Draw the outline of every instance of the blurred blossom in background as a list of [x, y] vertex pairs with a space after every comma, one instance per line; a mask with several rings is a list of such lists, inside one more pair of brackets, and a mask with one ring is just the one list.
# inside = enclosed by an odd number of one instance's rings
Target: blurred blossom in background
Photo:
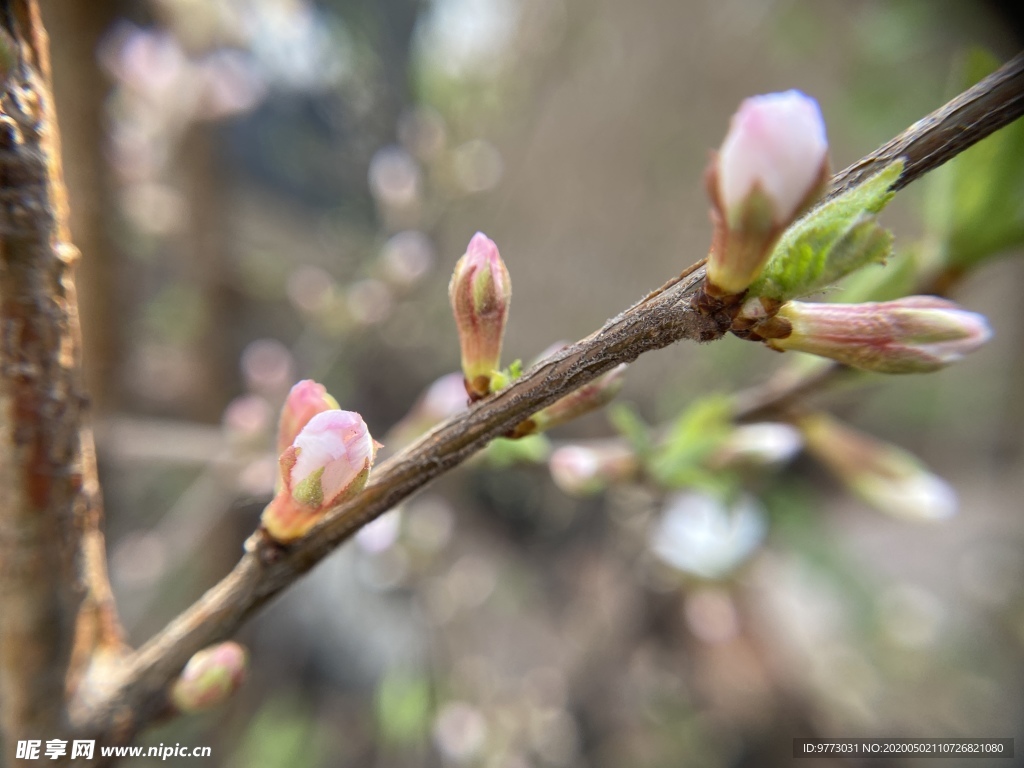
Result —
[[[482, 229], [498, 243], [517, 291], [504, 348], [508, 359], [533, 360], [552, 338], [578, 339], [703, 255], [711, 234], [701, 172], [742, 98], [794, 87], [817, 98], [827, 121], [833, 166], [841, 169], [945, 101], [965, 51], [980, 44], [1005, 60], [1021, 46], [998, 4], [757, 2], [593, 3], [586, 0], [99, 0], [79, 4], [45, 0], [76, 241], [84, 255], [80, 285], [88, 380], [95, 404], [113, 583], [132, 643], [141, 643], [229, 569], [270, 497], [278, 470], [273, 445], [280, 405], [296, 380], [315, 378], [394, 452], [467, 406], [446, 284], [472, 233]], [[1020, 246], [972, 273], [954, 298], [988, 316], [996, 337], [962, 369], [851, 388], [820, 402], [856, 428], [916, 454], [960, 496], [960, 513], [947, 520], [899, 519], [867, 507], [803, 454], [803, 437], [786, 424], [744, 425], [711, 446], [701, 465], [739, 484], [659, 487], [640, 470], [642, 448], [601, 411], [531, 441], [502, 442], [367, 527], [239, 634], [251, 654], [247, 687], [226, 706], [152, 730], [147, 742], [210, 744], [226, 766], [484, 766], [488, 768], [787, 765], [793, 736], [1018, 736], [1024, 718], [1015, 683], [1024, 671], [1024, 529], [1018, 514], [1024, 441]], [[701, 396], [755, 385], [791, 359], [731, 338], [715, 344], [678, 346], [636, 361], [621, 396], [656, 432]], [[909, 187], [882, 216], [902, 244], [924, 233], [922, 182]], [[592, 472], [597, 458], [615, 463], [601, 478]]]

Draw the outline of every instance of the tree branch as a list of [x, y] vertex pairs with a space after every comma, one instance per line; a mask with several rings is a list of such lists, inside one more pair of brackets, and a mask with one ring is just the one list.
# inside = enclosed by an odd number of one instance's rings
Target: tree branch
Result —
[[896, 190], [901, 189], [925, 173], [943, 164], [990, 134], [1014, 121], [1024, 113], [1024, 53], [1020, 53], [996, 71], [867, 156], [835, 175], [832, 180], [833, 190], [830, 196], [857, 184], [898, 158], [904, 158], [905, 166], [901, 177], [892, 187]]
[[[477, 403], [467, 413], [446, 422], [374, 470], [370, 483], [358, 497], [340, 507], [303, 539], [284, 549], [257, 533], [247, 542], [245, 555], [230, 574], [129, 658], [117, 689], [80, 726], [82, 732], [104, 743], [127, 740], [164, 707], [164, 691], [191, 655], [202, 648], [231, 635], [256, 610], [316, 564], [363, 525], [405, 499], [439, 475], [457, 465], [537, 411], [621, 363], [680, 340], [707, 341], [719, 338], [725, 332], [713, 319], [700, 314], [691, 303], [704, 277], [703, 267], [688, 270], [605, 324], [602, 329], [534, 366], [508, 388]], [[832, 179], [828, 195], [834, 196], [897, 157], [906, 157], [906, 166], [897, 186], [903, 186], [1020, 116], [1024, 109], [1024, 58], [1021, 54], [989, 78]]]
[[82, 460], [84, 393], [80, 383], [79, 336], [77, 304], [72, 272], [79, 253], [68, 241], [66, 202], [49, 83], [48, 45], [34, 0], [0, 1], [0, 42], [4, 59], [0, 93], [0, 607], [0, 723], [9, 744], [21, 738], [53, 737], [66, 730], [65, 689], [83, 590], [79, 544], [85, 531], [100, 531], [82, 486], [91, 484]]

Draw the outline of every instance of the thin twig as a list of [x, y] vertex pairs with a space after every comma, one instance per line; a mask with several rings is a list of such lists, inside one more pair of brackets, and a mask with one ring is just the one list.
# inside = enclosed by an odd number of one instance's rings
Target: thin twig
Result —
[[990, 134], [1014, 121], [1024, 113], [1024, 53], [1020, 53], [996, 71], [867, 156], [838, 173], [833, 179], [833, 195], [860, 182], [898, 158], [904, 158], [905, 166], [902, 175], [892, 187], [898, 191], [925, 173], [943, 164]]
[[[358, 497], [337, 509], [305, 538], [284, 549], [256, 533], [247, 544], [246, 553], [232, 572], [131, 657], [117, 688], [79, 729], [102, 743], [126, 740], [163, 708], [165, 689], [193, 653], [230, 635], [261, 606], [302, 575], [361, 527], [513, 428], [535, 412], [619, 364], [680, 340], [703, 341], [718, 339], [724, 331], [694, 309], [691, 302], [705, 275], [702, 267], [649, 296], [605, 324], [602, 329], [534, 366], [510, 387], [475, 404], [469, 411], [448, 421], [374, 470], [372, 481]], [[896, 139], [834, 177], [828, 190], [832, 196], [857, 183], [866, 174], [900, 156], [908, 160], [897, 186], [903, 186], [1020, 116], [1024, 108], [1024, 54], [1013, 59], [997, 73], [909, 129]]]
[[804, 373], [785, 368], [763, 383], [738, 392], [733, 397], [733, 418], [737, 421], [754, 421], [785, 413], [795, 404], [801, 403], [808, 396], [835, 384], [844, 375], [855, 371], [847, 367], [834, 362], [826, 363], [822, 361], [822, 365], [810, 372]]

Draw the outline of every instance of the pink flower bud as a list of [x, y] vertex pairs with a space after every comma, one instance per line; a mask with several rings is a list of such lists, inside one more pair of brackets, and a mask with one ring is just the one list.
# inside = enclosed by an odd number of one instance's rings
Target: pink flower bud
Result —
[[984, 344], [992, 335], [986, 319], [982, 315], [967, 311], [950, 301], [934, 297], [914, 296], [888, 302], [844, 305], [788, 302], [779, 311], [774, 326], [776, 332], [785, 332], [785, 323], [789, 324], [789, 334], [779, 338], [768, 338], [765, 343], [776, 350], [794, 350], [826, 357], [856, 368], [883, 373], [917, 373], [933, 371], [958, 361]]
[[721, 148], [718, 161], [718, 190], [728, 224], [735, 228], [742, 220], [743, 208], [751, 194], [758, 188], [767, 195], [772, 207], [772, 221], [777, 225], [786, 225], [792, 219], [807, 196], [820, 181], [828, 146], [824, 122], [819, 106], [815, 100], [795, 90], [747, 98], [732, 119], [729, 131]]
[[792, 459], [802, 449], [802, 438], [800, 432], [793, 426], [785, 423], [763, 422], [764, 423], [745, 424], [734, 427], [713, 452], [707, 462], [710, 468], [716, 469], [771, 466], [784, 463]]
[[624, 383], [624, 375], [627, 365], [621, 364], [571, 393], [531, 417], [532, 431], [536, 432], [543, 431], [578, 418], [609, 403], [621, 390]]
[[778, 237], [802, 209], [815, 199], [827, 175], [827, 140], [823, 118], [815, 100], [795, 90], [747, 98], [732, 119], [729, 131], [709, 172], [708, 181], [714, 205], [715, 240], [707, 267], [708, 280], [714, 294], [739, 294], [750, 285], [764, 266]]
[[799, 426], [803, 434], [808, 451], [827, 466], [852, 492], [874, 508], [897, 517], [921, 520], [936, 520], [948, 518], [955, 514], [957, 506], [956, 494], [946, 482], [932, 473], [913, 455], [895, 446], [859, 432], [823, 414], [815, 414], [801, 419]]
[[457, 263], [449, 287], [449, 296], [460, 339], [462, 366], [467, 391], [474, 400], [485, 396], [490, 390], [492, 373], [499, 368], [503, 337], [511, 296], [511, 285], [508, 271], [495, 244], [482, 233], [477, 233], [470, 241], [467, 251]]
[[326, 390], [324, 386], [312, 380], [303, 380], [292, 387], [282, 408], [278, 429], [277, 454], [282, 453], [292, 444], [299, 433], [314, 416], [325, 411], [339, 409], [339, 404]]
[[302, 536], [332, 508], [350, 498], [365, 486], [379, 445], [372, 438], [358, 413], [330, 409], [314, 416], [280, 457], [282, 488], [264, 511], [262, 517], [263, 526], [275, 541], [286, 543]]
[[567, 494], [575, 496], [597, 493], [615, 483], [628, 481], [635, 476], [639, 467], [637, 458], [630, 446], [617, 442], [609, 442], [584, 445], [569, 445], [557, 449], [549, 458], [549, 468], [555, 484]]
[[172, 687], [170, 696], [173, 704], [181, 712], [190, 713], [210, 708], [223, 702], [239, 688], [245, 680], [248, 660], [246, 649], [234, 642], [226, 642], [204, 649], [193, 655]]

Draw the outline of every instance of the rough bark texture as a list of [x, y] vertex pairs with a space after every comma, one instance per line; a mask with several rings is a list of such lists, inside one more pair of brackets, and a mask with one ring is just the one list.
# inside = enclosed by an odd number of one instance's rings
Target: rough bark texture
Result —
[[80, 333], [74, 271], [80, 253], [69, 241], [68, 210], [60, 160], [60, 143], [52, 106], [48, 45], [34, 0], [0, 1], [0, 43], [8, 65], [0, 89], [0, 475], [0, 725], [7, 759], [18, 739], [55, 739], [69, 732], [68, 693], [103, 678], [101, 671], [124, 651], [106, 570], [101, 501], [91, 429], [85, 426], [86, 398], [81, 376]]
[[50, 112], [47, 45], [34, 2], [21, 1], [0, 2], [0, 25], [8, 36], [0, 43], [9, 49], [11, 65], [0, 92], [0, 395], [0, 721], [8, 745], [20, 738], [51, 738], [66, 730], [64, 706], [65, 680], [82, 593], [77, 576], [79, 533], [85, 508], [80, 460], [80, 427], [84, 396], [80, 383], [77, 305], [71, 271], [79, 253], [68, 241], [65, 198], [59, 162], [59, 143]]
[[104, 212], [111, 209], [113, 201], [103, 124], [110, 85], [97, 64], [96, 55], [101, 40], [116, 17], [117, 0], [90, 0], [86, 3], [42, 0], [42, 20], [51, 38], [61, 43], [52, 49], [53, 93], [63, 149], [63, 169], [69, 200], [75, 201], [69, 212], [69, 226], [72, 239], [83, 255], [75, 277], [82, 320], [84, 378], [94, 413], [117, 410], [119, 363], [124, 357], [123, 299], [118, 288], [125, 285], [122, 256], [109, 234]]

